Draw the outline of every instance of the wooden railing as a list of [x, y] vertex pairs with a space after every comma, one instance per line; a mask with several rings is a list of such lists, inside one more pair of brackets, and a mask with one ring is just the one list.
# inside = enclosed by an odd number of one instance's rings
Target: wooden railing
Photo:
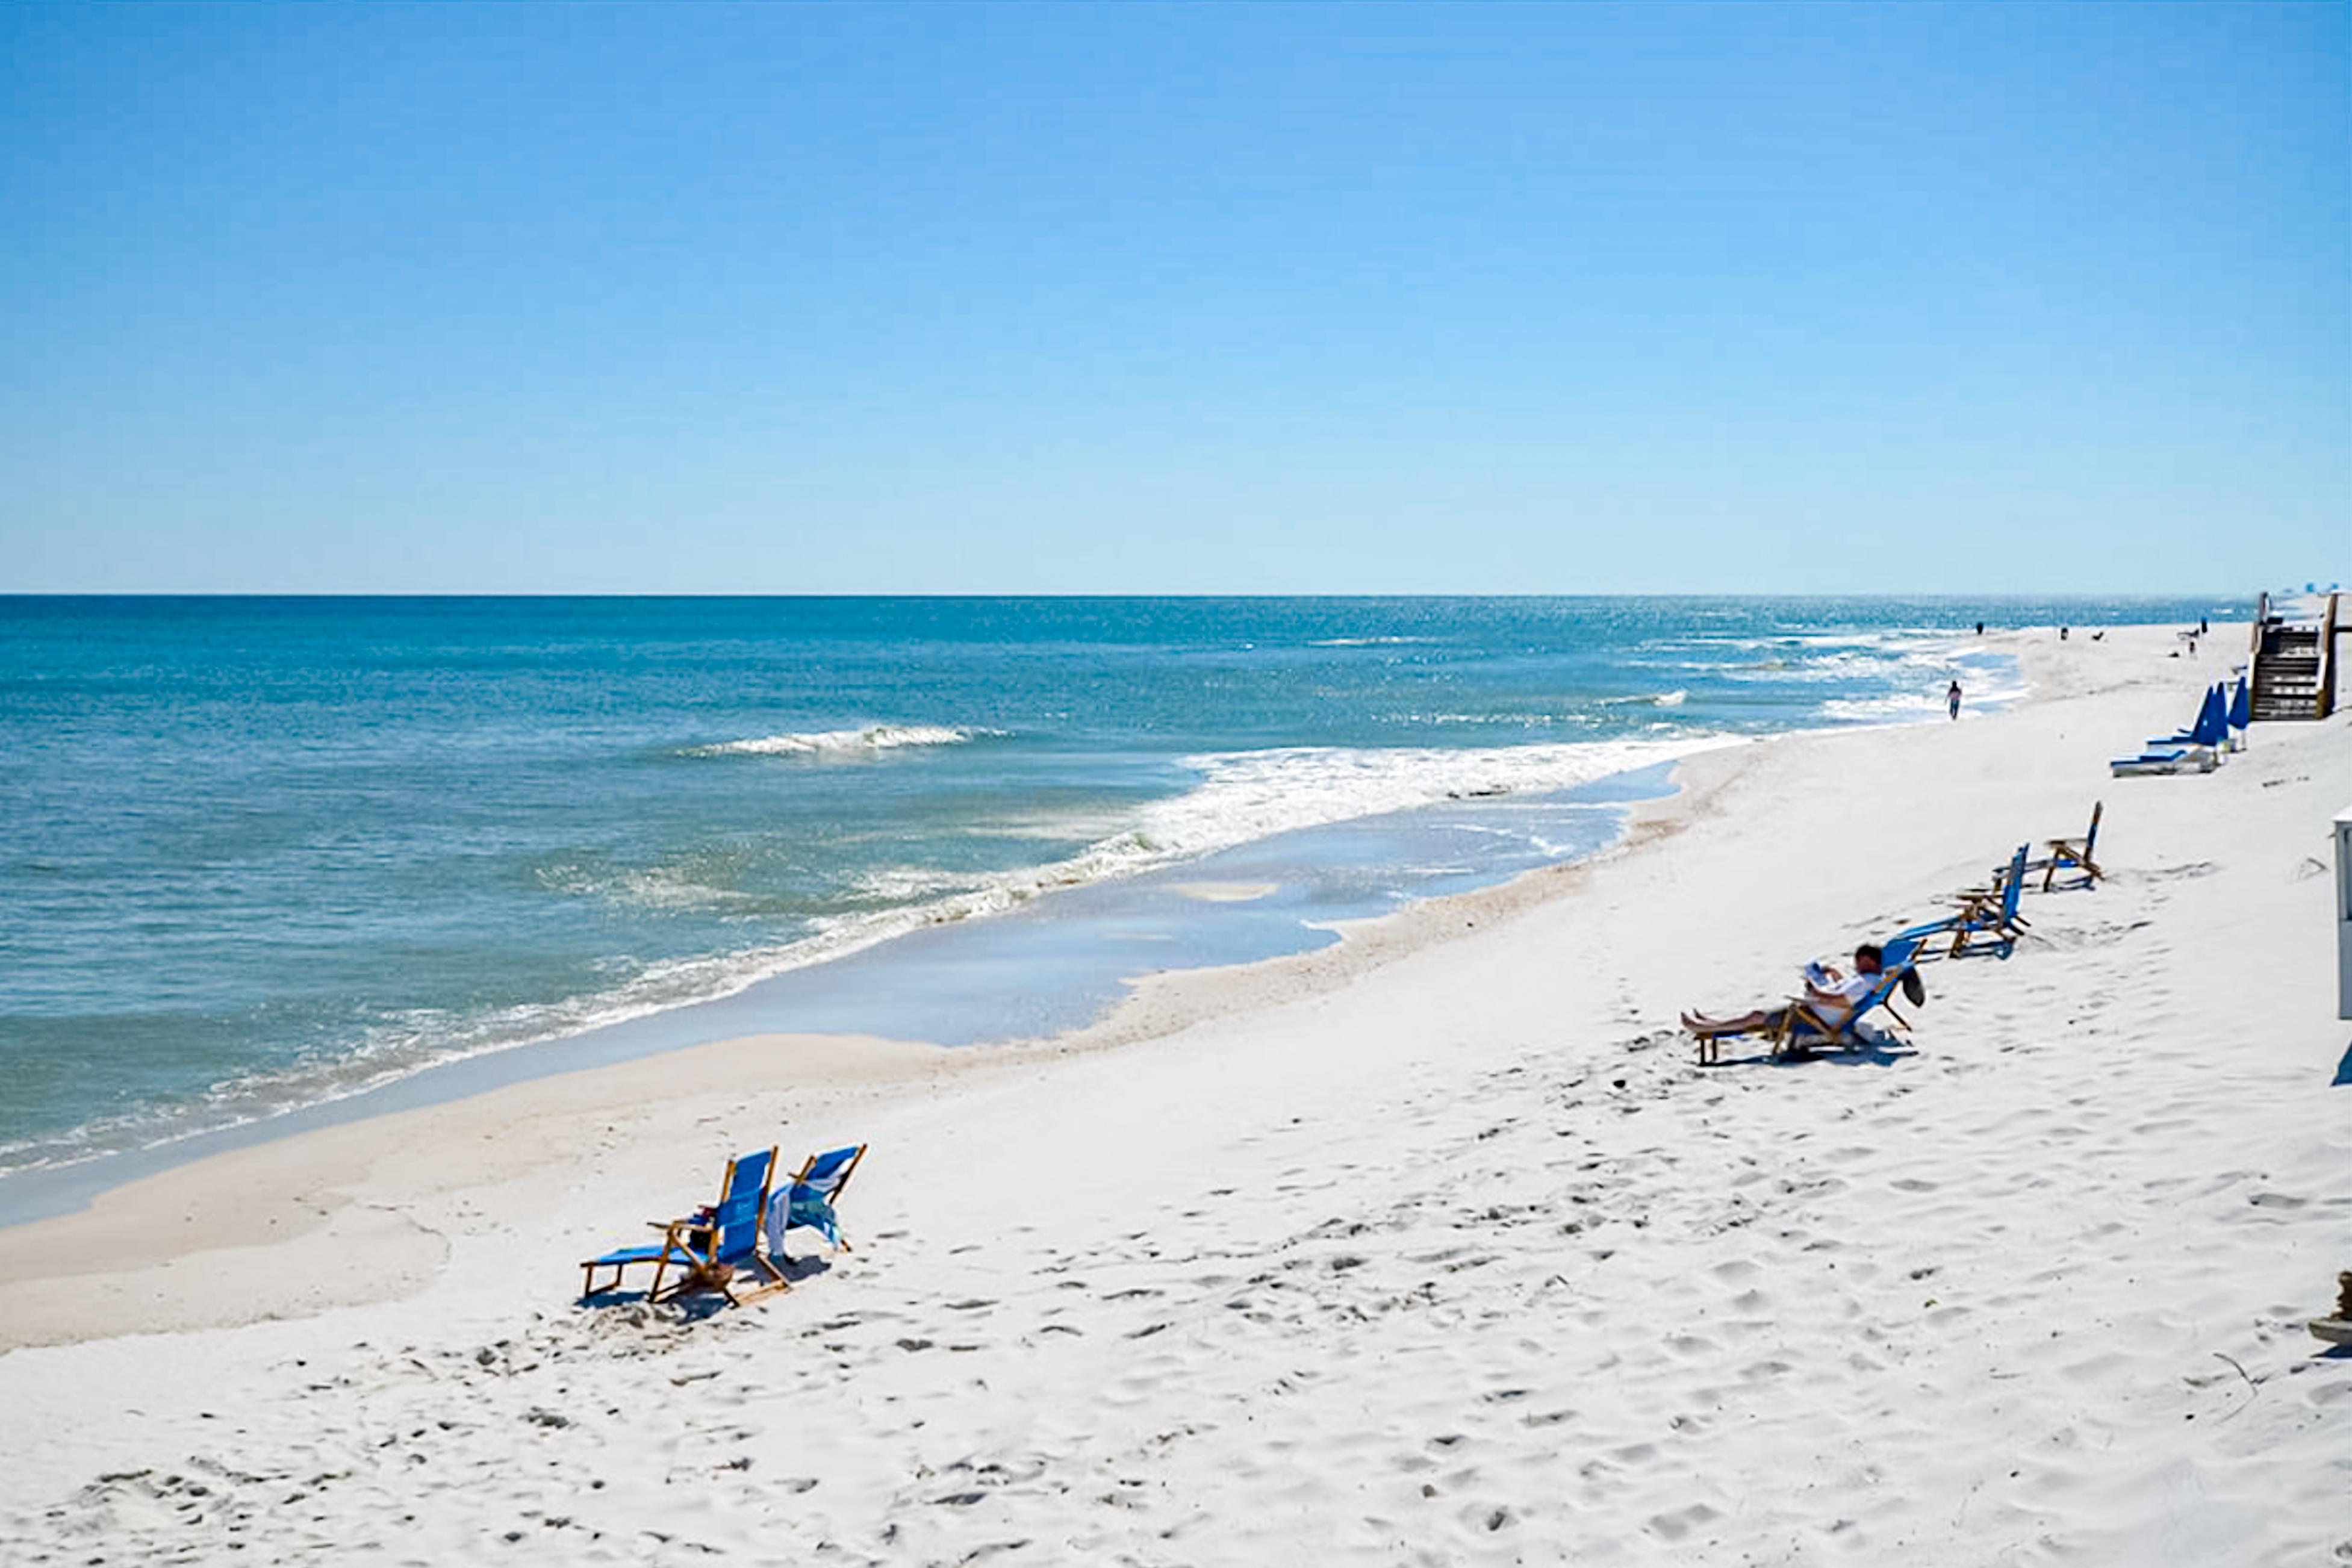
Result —
[[2317, 718], [2324, 721], [2334, 712], [2337, 664], [2336, 647], [2339, 595], [2332, 592], [2327, 596], [2319, 638], [2320, 674], [2315, 698]]

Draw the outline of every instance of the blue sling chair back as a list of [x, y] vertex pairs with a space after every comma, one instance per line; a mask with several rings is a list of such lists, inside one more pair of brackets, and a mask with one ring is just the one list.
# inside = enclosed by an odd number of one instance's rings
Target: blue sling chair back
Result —
[[861, 1161], [867, 1145], [860, 1144], [810, 1156], [787, 1187], [770, 1201], [765, 1220], [769, 1257], [782, 1260], [785, 1257], [782, 1239], [787, 1229], [812, 1228], [822, 1234], [835, 1250], [851, 1250], [841, 1234], [834, 1205]]
[[2148, 743], [2151, 747], [2189, 745], [2220, 746], [2227, 737], [2230, 708], [2224, 686], [2218, 683], [2207, 689], [2193, 725], [2188, 730], [2169, 736], [2152, 738]]
[[[734, 1305], [772, 1289], [789, 1288], [781, 1272], [759, 1252], [760, 1228], [768, 1200], [777, 1150], [744, 1153], [729, 1163], [718, 1202], [706, 1210], [681, 1219], [648, 1222], [665, 1233], [660, 1244], [616, 1248], [583, 1262], [583, 1300], [617, 1288], [627, 1267], [647, 1263], [655, 1268], [646, 1300], [660, 1300], [699, 1289], [717, 1289]], [[738, 1270], [748, 1268], [760, 1285], [740, 1294], [734, 1283]], [[599, 1286], [594, 1278], [599, 1268], [611, 1268], [613, 1277]], [[666, 1298], [663, 1281], [674, 1267], [679, 1271]]]

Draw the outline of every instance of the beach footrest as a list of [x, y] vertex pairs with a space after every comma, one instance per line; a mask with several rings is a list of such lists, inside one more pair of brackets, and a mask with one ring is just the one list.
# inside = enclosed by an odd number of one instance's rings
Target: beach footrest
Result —
[[2179, 751], [2145, 753], [2136, 757], [2110, 761], [2113, 776], [2146, 776], [2212, 772], [2219, 763], [2211, 752], [2203, 748], [2189, 748]]

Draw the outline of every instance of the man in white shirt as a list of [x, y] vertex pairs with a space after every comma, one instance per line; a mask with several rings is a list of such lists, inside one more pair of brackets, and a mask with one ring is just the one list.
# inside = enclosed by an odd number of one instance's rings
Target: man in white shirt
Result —
[[[1876, 986], [1883, 973], [1883, 952], [1877, 945], [1866, 943], [1857, 948], [1853, 955], [1855, 973], [1849, 976], [1832, 966], [1808, 967], [1803, 1001], [1821, 1020], [1833, 1028], [1843, 1025]], [[1713, 1018], [1689, 1012], [1680, 1018], [1685, 1029], [1700, 1038], [1781, 1027], [1787, 1008], [1753, 1010], [1735, 1017]]]

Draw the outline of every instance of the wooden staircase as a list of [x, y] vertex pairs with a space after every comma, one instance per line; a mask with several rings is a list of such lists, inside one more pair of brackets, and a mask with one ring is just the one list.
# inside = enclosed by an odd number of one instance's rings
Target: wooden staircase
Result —
[[2334, 644], [2336, 623], [2337, 595], [2327, 595], [2326, 614], [2318, 625], [2293, 625], [2269, 614], [2267, 595], [2254, 628], [2251, 717], [2256, 721], [2326, 719], [2333, 712], [2336, 679]]

